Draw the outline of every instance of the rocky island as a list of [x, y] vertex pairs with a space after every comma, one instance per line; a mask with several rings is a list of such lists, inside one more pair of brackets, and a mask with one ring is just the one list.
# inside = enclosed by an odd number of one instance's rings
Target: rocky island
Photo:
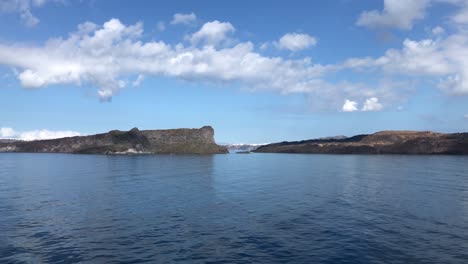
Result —
[[347, 137], [316, 139], [291, 142], [283, 142], [270, 144], [258, 147], [254, 152], [271, 153], [305, 153], [328, 154], [439, 154], [468, 155], [468, 133], [460, 133], [446, 134], [427, 131], [383, 131], [368, 135], [359, 135], [351, 137]]
[[214, 129], [209, 126], [205, 126], [199, 129], [179, 129], [157, 130], [141, 130], [134, 128], [129, 131], [123, 131], [115, 130], [105, 133], [87, 136], [79, 136], [47, 140], [27, 141], [17, 141], [0, 143], [0, 152], [21, 152], [44, 153], [63, 153], [86, 154], [209, 154], [228, 153], [227, 148], [216, 144], [214, 140]]

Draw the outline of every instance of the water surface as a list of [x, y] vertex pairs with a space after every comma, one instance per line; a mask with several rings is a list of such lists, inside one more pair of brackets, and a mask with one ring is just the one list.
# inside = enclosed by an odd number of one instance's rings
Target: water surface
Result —
[[171, 155], [139, 156], [74, 155], [58, 154], [12, 154], [0, 154], [0, 263], [161, 263], [176, 262], [185, 263], [460, 263], [468, 263], [468, 157], [456, 156], [398, 156], [273, 154], [185, 156]]

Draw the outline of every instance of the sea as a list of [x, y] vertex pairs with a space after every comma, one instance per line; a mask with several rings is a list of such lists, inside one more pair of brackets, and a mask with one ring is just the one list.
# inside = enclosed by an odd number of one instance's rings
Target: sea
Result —
[[468, 156], [354, 155], [279, 154], [161, 155], [94, 155], [3, 153], [0, 157], [0, 263], [459, 263], [468, 264]]

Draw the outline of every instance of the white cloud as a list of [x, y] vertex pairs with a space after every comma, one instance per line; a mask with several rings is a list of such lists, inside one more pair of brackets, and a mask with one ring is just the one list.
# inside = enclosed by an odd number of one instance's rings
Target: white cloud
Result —
[[429, 7], [442, 4], [455, 5], [458, 11], [450, 17], [450, 21], [456, 24], [468, 24], [468, 0], [413, 0], [409, 1], [403, 0], [383, 0], [383, 10], [381, 11], [377, 10], [365, 11], [361, 13], [356, 23], [359, 26], [363, 26], [371, 28], [397, 28], [405, 30], [411, 29], [416, 21], [424, 19], [426, 16], [426, 12]]
[[374, 97], [373, 97], [366, 100], [362, 109], [362, 111], [379, 111], [383, 109], [383, 105], [379, 103], [379, 102], [378, 98]]
[[5, 13], [17, 13], [20, 17], [23, 24], [28, 27], [33, 27], [37, 25], [40, 21], [37, 17], [33, 15], [31, 10], [42, 6], [49, 2], [62, 2], [62, 0], [0, 0], [0, 12]]
[[[271, 57], [261, 54], [257, 45], [248, 41], [240, 42], [228, 41], [236, 29], [228, 22], [213, 21], [205, 24], [199, 30], [188, 37], [190, 42], [171, 44], [161, 41], [142, 41], [143, 24], [125, 25], [117, 19], [112, 19], [101, 25], [88, 22], [79, 25], [77, 31], [69, 33], [67, 38], [52, 38], [42, 45], [30, 46], [15, 44], [0, 44], [0, 64], [17, 70], [16, 76], [24, 88], [40, 88], [58, 84], [64, 85], [95, 86], [98, 90], [97, 95], [104, 101], [108, 101], [122, 89], [130, 85], [137, 85], [143, 80], [141, 76], [165, 76], [196, 82], [205, 82], [219, 84], [235, 84], [250, 91], [259, 90], [268, 90], [283, 94], [300, 93], [308, 95], [316, 105], [325, 105], [329, 108], [338, 109], [347, 97], [362, 103], [366, 98], [376, 97], [386, 106], [409, 94], [404, 86], [415, 86], [411, 82], [418, 80], [438, 82], [438, 85], [450, 93], [468, 93], [468, 37], [461, 33], [443, 36], [434, 40], [404, 40], [402, 48], [389, 50], [379, 57], [352, 58], [341, 63], [326, 65], [313, 62], [311, 58], [291, 59], [280, 57]], [[364, 83], [354, 83], [338, 79], [333, 73], [349, 69], [355, 70], [356, 74], [365, 75], [371, 73], [374, 79], [382, 76], [388, 81], [379, 81], [377, 85]], [[328, 80], [329, 75], [334, 82]]]
[[20, 133], [18, 138], [22, 140], [30, 141], [31, 140], [40, 140], [49, 139], [60, 138], [78, 136], [80, 135], [80, 133], [72, 131], [60, 131], [40, 130], [36, 130], [32, 131], [28, 131]]
[[171, 24], [175, 25], [178, 24], [183, 24], [187, 25], [191, 24], [195, 22], [197, 18], [195, 14], [193, 12], [189, 14], [178, 13], [174, 14]]
[[386, 51], [384, 55], [376, 59], [370, 58], [365, 58], [351, 59], [342, 64], [346, 67], [353, 68], [371, 67], [369, 68], [381, 68], [386, 74], [391, 75], [418, 77], [432, 77], [437, 82], [439, 87], [451, 94], [468, 94], [468, 36], [463, 31], [440, 39], [425, 39], [418, 41], [408, 39], [404, 40], [402, 49], [391, 49]]
[[417, 41], [406, 39], [404, 41], [402, 50], [394, 50], [392, 49], [387, 51], [384, 56], [378, 59], [380, 63], [384, 66], [387, 71], [394, 72], [404, 72], [418, 74], [441, 75], [449, 73], [451, 69], [452, 65], [448, 60], [447, 56], [442, 51], [444, 48], [442, 43], [436, 40], [428, 39]]
[[6, 127], [1, 127], [0, 130], [0, 138], [12, 138], [14, 137], [16, 133], [15, 132], [12, 128]]
[[458, 12], [453, 16], [451, 18], [452, 21], [457, 24], [468, 24], [468, 1], [461, 0], [459, 1], [454, 1], [458, 3], [460, 7]]
[[357, 25], [372, 28], [377, 28], [394, 27], [407, 30], [412, 28], [415, 20], [419, 20], [425, 18], [425, 11], [431, 1], [427, 0], [413, 0], [409, 1], [405, 0], [384, 0], [384, 6], [382, 11], [375, 10], [367, 11], [361, 13], [356, 23]]
[[53, 131], [44, 129], [40, 130], [36, 130], [28, 131], [18, 132], [11, 128], [7, 127], [2, 127], [0, 130], [0, 138], [6, 138], [22, 140], [28, 141], [35, 140], [39, 140], [59, 138], [68, 137], [78, 136], [82, 135], [78, 132], [72, 131]]
[[144, 78], [144, 75], [140, 74], [139, 74], [136, 79], [132, 82], [132, 86], [135, 87], [141, 86], [139, 85], [143, 82]]
[[231, 33], [235, 32], [235, 28], [233, 27], [231, 23], [225, 22], [220, 22], [216, 20], [214, 21], [205, 23], [200, 30], [194, 33], [190, 38], [191, 43], [195, 45], [195, 44], [202, 43], [206, 45], [212, 45], [214, 46], [222, 42], [228, 40], [227, 35]]
[[310, 47], [316, 45], [317, 41], [314, 37], [307, 34], [290, 33], [286, 33], [288, 34], [283, 35], [278, 42], [275, 42], [275, 46], [279, 49], [284, 49], [292, 51], [297, 51], [309, 48]]
[[465, 113], [464, 118], [468, 120], [468, 114], [466, 114]]
[[432, 34], [435, 35], [440, 35], [444, 33], [445, 32], [444, 28], [440, 27], [441, 26], [437, 26], [432, 29]]
[[358, 110], [358, 104], [357, 102], [346, 99], [342, 107], [342, 111], [345, 112], [353, 112]]
[[226, 39], [226, 35], [236, 30], [230, 23], [215, 21], [206, 23], [200, 30], [191, 36], [192, 42], [205, 45], [187, 47], [180, 43], [173, 46], [162, 41], [143, 42], [139, 39], [143, 32], [142, 23], [126, 26], [116, 19], [112, 19], [100, 26], [89, 22], [79, 25], [77, 31], [70, 33], [68, 38], [49, 39], [44, 46], [0, 45], [0, 64], [19, 69], [17, 77], [25, 88], [40, 88], [55, 84], [84, 85], [94, 85], [99, 87], [98, 95], [106, 102], [127, 84], [121, 80], [136, 75], [149, 75], [174, 77], [192, 81], [202, 80], [212, 82], [222, 82], [239, 83], [252, 89], [268, 89], [286, 93], [302, 93], [320, 89], [326, 85], [319, 77], [328, 71], [333, 71], [333, 66], [326, 66], [311, 63], [310, 58], [295, 60], [288, 60], [278, 57], [267, 57], [255, 52], [252, 42], [243, 42], [218, 48], [214, 45]]

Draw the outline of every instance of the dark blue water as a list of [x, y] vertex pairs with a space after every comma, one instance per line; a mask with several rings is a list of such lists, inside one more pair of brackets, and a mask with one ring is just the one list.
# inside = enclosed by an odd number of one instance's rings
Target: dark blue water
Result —
[[468, 157], [442, 156], [382, 156], [271, 154], [195, 156], [121, 156], [38, 154], [0, 154], [0, 263], [207, 263], [468, 263]]

